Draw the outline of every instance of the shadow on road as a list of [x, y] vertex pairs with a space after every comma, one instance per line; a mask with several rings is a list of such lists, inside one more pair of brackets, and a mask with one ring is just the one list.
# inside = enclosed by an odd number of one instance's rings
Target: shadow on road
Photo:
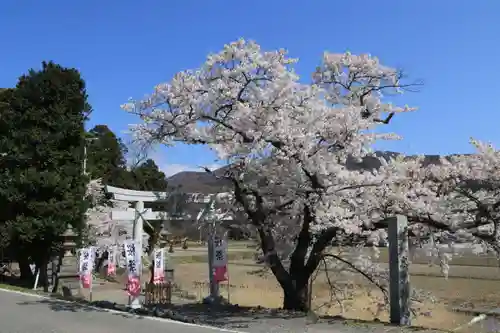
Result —
[[63, 301], [55, 299], [42, 299], [44, 300], [28, 301], [22, 302], [18, 302], [17, 305], [24, 306], [32, 306], [43, 305], [47, 307], [51, 310], [55, 312], [84, 312], [93, 313], [97, 312], [104, 313], [108, 313], [125, 318], [136, 319], [143, 319], [143, 317], [136, 314], [134, 315], [126, 312], [120, 313], [107, 311], [107, 309], [103, 309], [85, 304], [81, 304], [74, 302]]
[[[272, 309], [240, 307], [233, 305], [210, 306], [198, 303], [198, 304], [171, 305], [156, 311], [154, 310], [149, 311], [149, 315], [153, 315], [168, 319], [185, 322], [228, 328], [247, 328], [256, 323], [296, 320], [298, 325], [302, 325], [307, 321], [308, 317], [301, 313]], [[131, 319], [144, 319], [145, 312], [141, 314], [133, 313], [128, 313], [125, 308], [116, 310], [124, 312], [119, 313], [114, 311], [110, 312], [105, 309], [75, 302], [71, 302], [54, 299], [41, 299], [43, 300], [26, 301], [16, 303], [20, 306], [44, 306], [55, 312], [109, 313], [116, 316]]]
[[307, 315], [303, 313], [278, 309], [273, 309], [241, 307], [236, 305], [227, 305], [211, 306], [198, 303], [194, 304], [172, 305], [163, 308], [143, 309], [142, 313], [129, 313], [124, 309], [120, 314], [121, 309], [115, 308], [119, 311], [108, 312], [107, 307], [102, 309], [93, 306], [54, 299], [44, 299], [31, 301], [18, 302], [17, 305], [22, 306], [45, 307], [55, 312], [90, 313], [106, 313], [129, 319], [144, 319], [148, 316], [154, 316], [177, 321], [204, 325], [227, 329], [249, 329], [259, 331], [269, 331], [269, 327], [289, 328], [296, 332], [303, 331], [317, 327], [321, 329], [344, 329], [346, 325], [353, 324], [357, 325], [365, 323], [372, 328], [371, 332], [385, 332], [388, 327], [382, 323], [378, 323], [350, 320], [334, 316], [324, 316], [318, 317], [313, 314]]
[[268, 321], [296, 321], [304, 324], [310, 318], [302, 313], [273, 309], [242, 307], [235, 305], [227, 305], [211, 306], [198, 303], [191, 304], [171, 305], [165, 308], [165, 316], [171, 319], [183, 321], [188, 320], [193, 320], [197, 323], [201, 323], [207, 325], [229, 328], [247, 328], [251, 325]]

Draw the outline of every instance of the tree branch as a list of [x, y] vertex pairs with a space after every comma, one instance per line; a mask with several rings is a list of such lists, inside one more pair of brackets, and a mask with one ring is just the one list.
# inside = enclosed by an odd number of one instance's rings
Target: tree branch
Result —
[[388, 302], [389, 299], [387, 290], [380, 284], [376, 281], [368, 274], [362, 270], [356, 267], [355, 265], [344, 259], [339, 256], [332, 254], [324, 254], [323, 253], [322, 258], [327, 258], [329, 257], [339, 261], [345, 264], [367, 279], [368, 281], [372, 283], [383, 293], [385, 301]]

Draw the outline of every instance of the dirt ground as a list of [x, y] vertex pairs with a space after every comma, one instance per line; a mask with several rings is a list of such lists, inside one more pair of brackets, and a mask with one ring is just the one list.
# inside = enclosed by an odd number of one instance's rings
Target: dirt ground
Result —
[[[451, 278], [447, 280], [442, 277], [432, 276], [425, 276], [425, 269], [421, 268], [411, 279], [412, 287], [430, 292], [435, 298], [435, 302], [429, 301], [422, 304], [413, 304], [418, 308], [419, 316], [412, 321], [413, 325], [450, 330], [471, 320], [473, 316], [451, 311], [452, 307], [464, 304], [473, 305], [477, 307], [500, 307], [500, 280], [491, 279], [499, 275], [497, 268], [483, 268], [482, 278]], [[221, 294], [229, 298], [231, 303], [247, 306], [282, 307], [282, 293], [274, 277], [270, 273], [262, 274], [258, 267], [240, 262], [236, 264], [231, 264], [229, 268], [229, 290], [227, 283], [221, 286]], [[339, 305], [331, 301], [329, 285], [326, 281], [326, 275], [316, 278], [313, 288], [313, 307], [319, 314], [340, 315], [347, 318], [371, 320], [377, 318], [384, 321], [388, 320], [387, 311], [378, 311], [377, 299], [381, 299], [382, 294], [353, 277], [351, 288], [351, 297], [344, 302], [345, 310], [343, 314]], [[184, 290], [195, 296], [200, 300], [208, 294], [207, 269], [207, 263], [176, 264], [175, 271], [175, 281]], [[465, 328], [459, 332], [482, 332], [474, 328]], [[471, 271], [477, 271], [478, 267], [474, 267]], [[467, 270], [466, 266], [457, 269]], [[429, 274], [437, 273], [431, 269]], [[484, 269], [495, 270], [490, 272]]]
[[[418, 316], [412, 320], [412, 325], [438, 329], [451, 330], [470, 321], [473, 315], [451, 311], [457, 307], [464, 307], [486, 309], [494, 309], [500, 307], [500, 269], [495, 259], [471, 256], [453, 259], [448, 280], [442, 276], [439, 267], [426, 265], [426, 258], [415, 258], [410, 268], [412, 288], [426, 292], [433, 296], [423, 303], [414, 303]], [[226, 283], [221, 286], [221, 294], [229, 299], [231, 303], [246, 306], [260, 306], [272, 308], [282, 307], [282, 292], [271, 272], [262, 273], [262, 267], [256, 266], [252, 260], [237, 257], [229, 265], [230, 289]], [[383, 321], [388, 321], [387, 309], [379, 310], [382, 294], [358, 276], [353, 276], [348, 287], [349, 291], [349, 298], [343, 301], [344, 311], [342, 312], [340, 305], [332, 299], [325, 274], [320, 274], [315, 281], [313, 288], [313, 308], [318, 314], [341, 315], [346, 318], [372, 320], [376, 318]], [[200, 301], [208, 294], [208, 268], [206, 262], [199, 262], [198, 258], [193, 262], [178, 259], [173, 262], [175, 270], [175, 282], [185, 291]], [[462, 328], [457, 332], [472, 333], [492, 332], [487, 328], [476, 327]], [[330, 275], [333, 281], [346, 279]], [[384, 252], [380, 261], [384, 261]]]

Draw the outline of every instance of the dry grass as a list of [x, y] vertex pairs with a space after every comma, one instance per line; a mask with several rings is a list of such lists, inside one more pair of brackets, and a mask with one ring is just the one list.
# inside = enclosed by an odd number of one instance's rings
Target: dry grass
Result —
[[[447, 280], [441, 277], [433, 276], [425, 276], [425, 269], [420, 267], [418, 274], [412, 277], [412, 287], [425, 290], [431, 292], [437, 299], [436, 303], [429, 302], [418, 304], [420, 315], [414, 320], [412, 324], [426, 327], [450, 330], [469, 321], [473, 316], [451, 311], [451, 307], [464, 303], [469, 303], [479, 306], [493, 305], [498, 306], [500, 302], [500, 281], [484, 279], [498, 275], [496, 269], [488, 268], [496, 272], [487, 271], [482, 267], [485, 276], [481, 281], [474, 278], [451, 278]], [[227, 284], [221, 285], [221, 294], [230, 298], [231, 303], [249, 306], [261, 306], [273, 308], [279, 308], [282, 304], [282, 292], [275, 279], [270, 273], [260, 274], [256, 272], [261, 269], [253, 265], [244, 265], [240, 262], [229, 266], [230, 281], [229, 296]], [[319, 314], [341, 315], [347, 318], [370, 320], [377, 318], [384, 321], [388, 320], [387, 311], [377, 313], [377, 299], [381, 299], [381, 293], [375, 290], [359, 279], [353, 278], [351, 289], [353, 297], [345, 302], [345, 312], [341, 313], [341, 307], [331, 300], [328, 283], [325, 276], [320, 274], [316, 280], [313, 289], [313, 306]], [[200, 299], [208, 294], [207, 267], [206, 263], [185, 263], [176, 265], [175, 273], [177, 283], [185, 290], [196, 296]], [[469, 328], [470, 332], [479, 333], [478, 328]], [[428, 269], [429, 274], [436, 275], [435, 269]], [[467, 327], [459, 332], [469, 332]], [[478, 270], [476, 266], [472, 271]]]
[[[252, 248], [256, 245], [256, 241], [239, 241], [229, 240], [229, 247], [232, 248]], [[206, 243], [197, 241], [187, 241], [188, 248], [206, 247]], [[178, 246], [176, 246], [176, 248], [181, 248]]]
[[[471, 308], [492, 309], [500, 306], [500, 271], [496, 257], [470, 255], [454, 256], [449, 279], [445, 279], [441, 274], [439, 267], [430, 267], [428, 258], [420, 252], [416, 252], [412, 259], [412, 264], [410, 268], [412, 288], [428, 292], [434, 296], [434, 302], [429, 300], [423, 304], [414, 304], [420, 315], [413, 321], [414, 325], [448, 330], [453, 329], [470, 321], [474, 316], [452, 311], [452, 308], [464, 305]], [[255, 274], [260, 269], [250, 260], [250, 253], [239, 253], [238, 257], [228, 258], [237, 264], [230, 265], [230, 285], [229, 294], [231, 303], [247, 306], [260, 306], [278, 308], [282, 306], [282, 291], [272, 274]], [[381, 293], [359, 277], [353, 277], [350, 285], [352, 297], [343, 303], [344, 307], [343, 314], [340, 306], [332, 300], [325, 274], [320, 274], [315, 282], [313, 290], [313, 306], [319, 314], [341, 315], [347, 318], [370, 320], [377, 318], [384, 321], [388, 320], [387, 311], [379, 312], [377, 304], [382, 297]], [[208, 294], [208, 267], [202, 258], [183, 258], [183, 260], [175, 259], [175, 269], [176, 281], [185, 290], [196, 296], [200, 300]], [[463, 328], [460, 332], [480, 333], [488, 330], [477, 327]], [[378, 262], [388, 262], [387, 249], [382, 248]], [[221, 287], [221, 293], [227, 295], [228, 291], [227, 284]]]

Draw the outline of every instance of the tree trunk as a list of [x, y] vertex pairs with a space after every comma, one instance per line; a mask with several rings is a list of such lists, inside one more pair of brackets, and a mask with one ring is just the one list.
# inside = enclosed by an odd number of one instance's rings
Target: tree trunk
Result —
[[27, 256], [21, 255], [19, 256], [18, 257], [18, 263], [20, 271], [20, 280], [22, 281], [23, 285], [24, 283], [29, 284], [33, 283], [34, 276], [31, 270], [29, 259]]
[[94, 270], [98, 274], [100, 273], [102, 268], [103, 268], [104, 261], [109, 258], [108, 257], [109, 253], [106, 251], [104, 251], [100, 257], [96, 258], [96, 262]]
[[296, 311], [307, 312], [310, 310], [309, 303], [309, 294], [308, 285], [306, 282], [305, 285], [301, 285], [300, 288], [284, 288], [283, 290], [284, 294], [283, 309], [288, 310], [292, 310]]
[[[156, 244], [158, 243], [159, 237], [159, 233], [162, 229], [158, 230], [154, 229], [150, 235], [149, 233], [148, 246], [148, 250], [147, 252], [148, 258], [152, 258], [155, 248]], [[152, 262], [149, 266], [149, 271], [150, 275], [149, 279], [149, 283], [153, 283], [154, 279], [154, 259], [153, 257]]]
[[[274, 250], [274, 240], [271, 234], [266, 234], [263, 230], [259, 230], [262, 244], [268, 265], [279, 283], [283, 290], [284, 296], [283, 308], [287, 310], [301, 311], [305, 312], [309, 311], [308, 283], [310, 275], [308, 271], [305, 270], [304, 264], [298, 265], [297, 257], [295, 257], [295, 264], [291, 266], [289, 271], [286, 270], [277, 254]], [[300, 248], [298, 245], [294, 253], [297, 253]]]
[[49, 284], [47, 271], [48, 267], [48, 259], [45, 257], [43, 257], [40, 263], [39, 268], [40, 271], [39, 282], [43, 287], [44, 292], [48, 292], [49, 290]]

